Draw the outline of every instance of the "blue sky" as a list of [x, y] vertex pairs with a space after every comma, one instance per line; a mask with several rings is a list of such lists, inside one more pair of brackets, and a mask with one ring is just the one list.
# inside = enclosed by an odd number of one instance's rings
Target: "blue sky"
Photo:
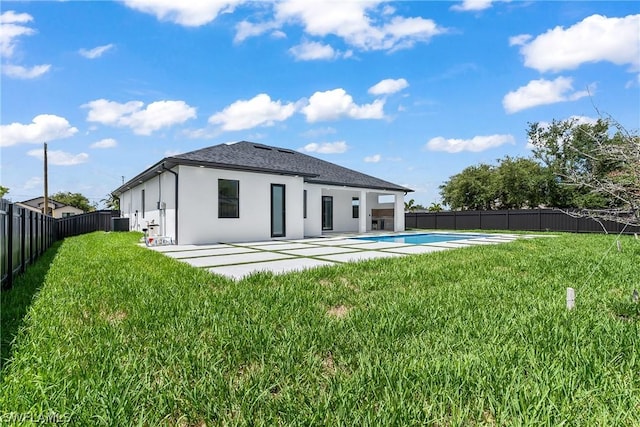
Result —
[[575, 117], [588, 122], [600, 113], [611, 115], [630, 131], [640, 128], [640, 3], [631, 1], [466, 1], [462, 2], [428, 1], [392, 2], [286, 0], [253, 2], [230, 0], [182, 2], [167, 0], [128, 0], [83, 2], [3, 1], [0, 18], [1, 90], [1, 184], [10, 188], [9, 198], [17, 201], [42, 195], [42, 142], [49, 143], [49, 191], [81, 192], [97, 203], [126, 180], [166, 156], [227, 142], [246, 140], [297, 150], [417, 190], [409, 196], [425, 206], [440, 201], [438, 185], [471, 164], [492, 163], [505, 156], [530, 156], [526, 135], [527, 123]]

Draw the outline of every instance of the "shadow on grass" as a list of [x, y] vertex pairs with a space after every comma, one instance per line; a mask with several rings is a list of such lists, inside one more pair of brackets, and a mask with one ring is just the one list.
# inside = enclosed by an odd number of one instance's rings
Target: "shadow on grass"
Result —
[[55, 243], [39, 258], [32, 265], [28, 266], [25, 272], [14, 279], [12, 289], [4, 290], [0, 293], [0, 379], [2, 378], [5, 365], [12, 355], [13, 343], [14, 339], [24, 322], [24, 319], [36, 295], [44, 283], [50, 267], [62, 242], [60, 241]]

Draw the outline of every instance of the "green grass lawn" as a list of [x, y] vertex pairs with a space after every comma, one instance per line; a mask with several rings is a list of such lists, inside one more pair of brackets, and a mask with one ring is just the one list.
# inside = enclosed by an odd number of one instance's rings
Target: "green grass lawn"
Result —
[[[2, 355], [0, 419], [9, 420], [9, 414], [58, 414], [78, 425], [430, 425], [616, 425], [640, 425], [640, 309], [630, 300], [633, 288], [640, 288], [640, 240], [621, 236], [622, 252], [615, 248], [615, 235], [564, 235], [413, 256], [328, 267], [282, 276], [261, 273], [235, 283], [137, 246], [138, 233], [95, 233], [63, 240], [14, 283], [14, 290], [2, 293]], [[566, 287], [576, 288], [577, 306], [571, 313], [565, 309]]]

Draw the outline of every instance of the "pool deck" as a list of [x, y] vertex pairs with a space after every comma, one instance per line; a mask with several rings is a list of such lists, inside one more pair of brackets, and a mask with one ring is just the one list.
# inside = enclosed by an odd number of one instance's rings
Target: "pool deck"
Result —
[[[318, 238], [309, 238], [298, 240], [276, 240], [240, 243], [222, 243], [206, 245], [177, 245], [150, 247], [150, 249], [191, 265], [237, 280], [256, 272], [265, 271], [280, 274], [312, 268], [366, 260], [435, 252], [478, 245], [489, 245], [510, 242], [519, 238], [529, 239], [540, 236], [533, 235], [458, 233], [477, 236], [468, 239], [434, 243], [414, 244], [387, 242], [375, 242], [357, 239], [357, 237], [387, 236], [395, 234], [419, 234], [427, 231], [418, 232], [363, 234], [334, 234]], [[439, 232], [443, 234], [459, 234], [450, 232]]]

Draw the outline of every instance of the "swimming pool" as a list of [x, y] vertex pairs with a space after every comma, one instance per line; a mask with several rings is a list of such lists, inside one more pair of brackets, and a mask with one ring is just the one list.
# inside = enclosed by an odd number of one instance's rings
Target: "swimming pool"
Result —
[[410, 234], [386, 236], [378, 236], [360, 237], [357, 239], [378, 242], [387, 242], [411, 244], [422, 244], [431, 243], [448, 242], [453, 241], [487, 237], [486, 235], [476, 234], [443, 233], [422, 233], [420, 234]]

